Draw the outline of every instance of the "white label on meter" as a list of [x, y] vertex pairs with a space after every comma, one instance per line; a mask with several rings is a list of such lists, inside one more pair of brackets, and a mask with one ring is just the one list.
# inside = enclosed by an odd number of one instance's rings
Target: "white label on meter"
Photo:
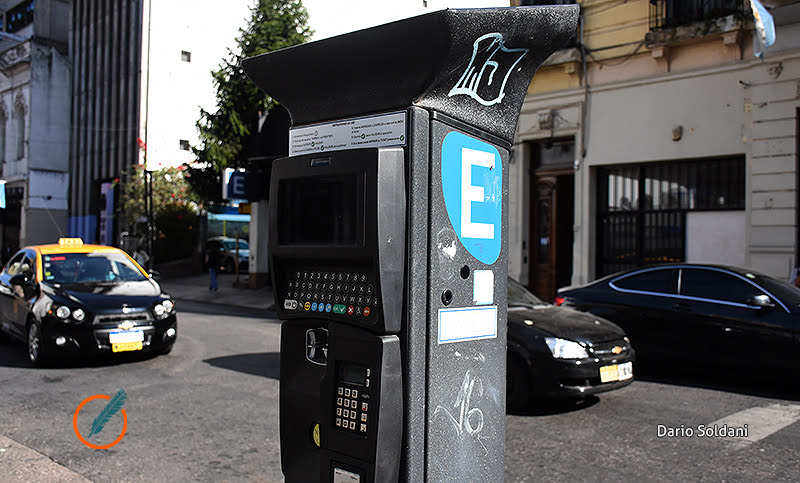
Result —
[[438, 344], [452, 343], [470, 340], [489, 339], [497, 337], [497, 326], [498, 322], [497, 305], [493, 306], [438, 309]]
[[289, 138], [289, 152], [290, 156], [358, 148], [399, 146], [406, 146], [406, 111], [386, 114], [345, 119], [332, 122], [308, 125], [290, 129]]
[[360, 483], [360, 475], [344, 470], [340, 468], [334, 468], [333, 483]]

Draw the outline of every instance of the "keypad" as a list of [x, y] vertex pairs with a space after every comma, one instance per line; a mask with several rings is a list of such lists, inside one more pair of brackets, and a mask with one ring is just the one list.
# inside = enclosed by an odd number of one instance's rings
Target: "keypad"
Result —
[[366, 435], [370, 420], [369, 413], [369, 395], [362, 391], [340, 386], [337, 389], [337, 393], [334, 424], [338, 428], [354, 432], [358, 434]]
[[324, 313], [355, 318], [366, 318], [373, 314], [380, 303], [380, 299], [375, 282], [367, 273], [360, 271], [295, 270], [287, 283], [284, 291], [283, 308], [288, 311]]

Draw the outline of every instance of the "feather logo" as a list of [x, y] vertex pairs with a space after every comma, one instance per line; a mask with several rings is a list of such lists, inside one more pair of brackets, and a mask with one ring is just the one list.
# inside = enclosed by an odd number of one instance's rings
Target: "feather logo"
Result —
[[120, 389], [104, 408], [98, 416], [94, 419], [92, 426], [91, 431], [88, 437], [90, 437], [101, 432], [106, 424], [110, 419], [114, 415], [121, 410], [124, 403], [127, 398], [127, 395], [124, 389]]

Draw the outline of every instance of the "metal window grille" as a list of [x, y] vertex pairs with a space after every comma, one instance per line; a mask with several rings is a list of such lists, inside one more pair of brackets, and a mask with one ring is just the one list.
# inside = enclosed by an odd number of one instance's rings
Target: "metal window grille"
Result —
[[649, 11], [649, 27], [651, 31], [655, 31], [689, 25], [732, 15], [743, 17], [745, 12], [745, 2], [741, 0], [650, 0]]
[[745, 161], [743, 157], [618, 166], [601, 168], [598, 174], [597, 277], [626, 269], [657, 263], [683, 261], [685, 257], [686, 214], [691, 211], [743, 210], [745, 206]]

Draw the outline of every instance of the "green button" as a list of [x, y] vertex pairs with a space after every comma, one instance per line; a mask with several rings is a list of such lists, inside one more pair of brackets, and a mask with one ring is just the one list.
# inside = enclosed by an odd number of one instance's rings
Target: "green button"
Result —
[[342, 304], [337, 304], [333, 306], [333, 313], [338, 314], [344, 314], [346, 310], [346, 306]]

